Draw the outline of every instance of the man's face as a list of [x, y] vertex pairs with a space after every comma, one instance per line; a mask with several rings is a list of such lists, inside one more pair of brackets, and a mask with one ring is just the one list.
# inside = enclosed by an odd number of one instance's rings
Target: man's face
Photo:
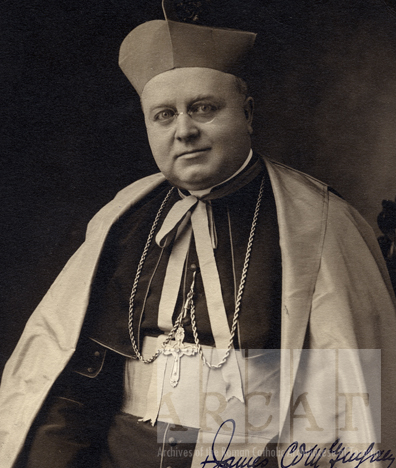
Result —
[[141, 99], [150, 146], [155, 160], [160, 170], [173, 185], [190, 190], [198, 190], [208, 188], [225, 180], [234, 174], [248, 157], [251, 143], [252, 98], [247, 98], [237, 90], [235, 76], [215, 70], [198, 68], [181, 68], [168, 71], [156, 76], [147, 83], [143, 91]]

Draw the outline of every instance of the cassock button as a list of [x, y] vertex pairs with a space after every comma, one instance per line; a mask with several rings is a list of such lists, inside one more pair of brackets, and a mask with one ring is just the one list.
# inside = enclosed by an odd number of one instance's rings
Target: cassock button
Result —
[[100, 357], [100, 352], [99, 351], [95, 351], [94, 354], [95, 357]]
[[190, 270], [194, 272], [198, 270], [200, 268], [194, 263], [193, 262], [190, 266]]
[[168, 440], [169, 445], [173, 446], [177, 445], [177, 441], [174, 437], [170, 437]]
[[94, 372], [94, 368], [91, 367], [87, 369], [88, 373], [93, 373]]

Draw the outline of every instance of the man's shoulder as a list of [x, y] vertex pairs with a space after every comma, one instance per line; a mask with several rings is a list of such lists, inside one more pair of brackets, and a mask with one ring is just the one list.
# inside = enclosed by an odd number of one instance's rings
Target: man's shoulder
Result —
[[275, 177], [285, 184], [290, 184], [306, 188], [322, 193], [329, 190], [332, 192], [337, 193], [336, 191], [332, 189], [329, 185], [308, 174], [298, 170], [278, 161], [262, 156], [271, 178]]
[[348, 207], [350, 206], [339, 192], [329, 185], [322, 181], [308, 174], [275, 160], [262, 156], [272, 181], [275, 177], [281, 183], [288, 187], [296, 190], [301, 189], [307, 190], [314, 195], [322, 196], [328, 193], [331, 200], [343, 206]]
[[102, 228], [106, 229], [131, 207], [142, 200], [166, 180], [162, 173], [155, 173], [136, 181], [119, 191], [114, 198], [101, 209], [96, 214], [91, 220], [88, 226], [87, 235], [98, 228]]
[[137, 180], [120, 190], [116, 195], [113, 201], [120, 201], [125, 199], [125, 201], [130, 200], [130, 197], [137, 197], [141, 194], [145, 194], [156, 188], [156, 187], [166, 180], [164, 176], [161, 172], [157, 172], [159, 173], [152, 174]]
[[366, 222], [354, 207], [349, 204], [337, 191], [327, 184], [310, 175], [288, 166], [280, 162], [264, 157], [263, 156], [271, 182], [275, 197], [279, 201], [277, 209], [279, 210], [281, 204], [291, 204], [295, 210], [300, 208], [304, 211], [303, 205], [318, 217], [327, 212], [327, 221], [330, 225], [338, 225], [343, 219], [345, 223], [351, 221], [354, 225], [364, 226], [364, 229], [369, 228]]

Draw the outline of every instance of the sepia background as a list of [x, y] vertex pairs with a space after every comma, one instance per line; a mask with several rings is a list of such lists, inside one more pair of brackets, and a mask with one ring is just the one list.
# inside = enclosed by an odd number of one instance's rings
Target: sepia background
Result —
[[[117, 64], [119, 46], [128, 32], [142, 22], [163, 18], [160, 0], [59, 0], [52, 2], [29, 0], [22, 2], [0, 0], [0, 132], [1, 183], [0, 352], [0, 369], [12, 351], [29, 316], [67, 260], [83, 241], [86, 224], [96, 211], [113, 197], [117, 191], [135, 180], [155, 171], [145, 134], [138, 98]], [[208, 0], [201, 19], [207, 25], [244, 29], [258, 33], [256, 55], [252, 64], [252, 90], [255, 98], [254, 149], [310, 174], [328, 183], [354, 205], [376, 230], [376, 217], [381, 210], [381, 199], [395, 199], [396, 192], [396, 0]]]

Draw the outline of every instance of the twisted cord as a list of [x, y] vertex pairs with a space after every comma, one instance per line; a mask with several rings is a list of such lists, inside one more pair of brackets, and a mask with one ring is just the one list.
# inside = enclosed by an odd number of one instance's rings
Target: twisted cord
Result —
[[[190, 308], [191, 322], [194, 339], [196, 345], [200, 356], [205, 365], [212, 369], [222, 368], [230, 354], [232, 347], [239, 316], [241, 303], [247, 276], [250, 259], [259, 212], [263, 195], [265, 176], [262, 179], [254, 213], [240, 282], [237, 295], [229, 343], [226, 353], [218, 364], [213, 364], [209, 363], [203, 354], [202, 346], [200, 344], [197, 329], [195, 315], [195, 306], [193, 300], [194, 293], [195, 275], [182, 312], [180, 313], [162, 346], [165, 347], [173, 337], [176, 331], [182, 323], [182, 321], [188, 309]], [[128, 329], [133, 350], [136, 356], [134, 359], [138, 359], [144, 363], [148, 364], [153, 362], [159, 355], [161, 351], [159, 350], [146, 360], [140, 352], [135, 339], [133, 327], [134, 301], [138, 284], [145, 260], [161, 215], [164, 208], [174, 188], [172, 187], [163, 201], [158, 211], [152, 226], [139, 262], [129, 301], [129, 310]]]
[[[157, 351], [150, 359], [145, 360], [139, 350], [135, 340], [133, 327], [134, 305], [134, 301], [140, 277], [147, 254], [149, 249], [162, 212], [174, 189], [174, 187], [172, 187], [167, 194], [162, 203], [157, 213], [149, 234], [141, 257], [137, 269], [134, 282], [133, 284], [129, 301], [129, 306], [128, 329], [133, 350], [136, 355], [135, 359], [137, 358], [146, 363], [152, 363], [158, 356], [161, 351]], [[164, 343], [165, 346], [171, 339], [177, 327], [178, 319], [175, 324]]]
[[189, 296], [191, 293], [191, 299], [189, 304], [190, 308], [191, 322], [194, 339], [196, 345], [200, 356], [204, 363], [211, 369], [220, 369], [225, 363], [230, 354], [232, 348], [239, 317], [241, 303], [247, 276], [250, 259], [259, 212], [263, 195], [265, 177], [263, 177], [261, 183], [251, 227], [244, 263], [236, 301], [229, 343], [226, 353], [218, 364], [213, 364], [209, 363], [203, 354], [203, 351], [199, 341], [195, 316], [195, 306], [192, 300], [194, 282], [189, 292]]

